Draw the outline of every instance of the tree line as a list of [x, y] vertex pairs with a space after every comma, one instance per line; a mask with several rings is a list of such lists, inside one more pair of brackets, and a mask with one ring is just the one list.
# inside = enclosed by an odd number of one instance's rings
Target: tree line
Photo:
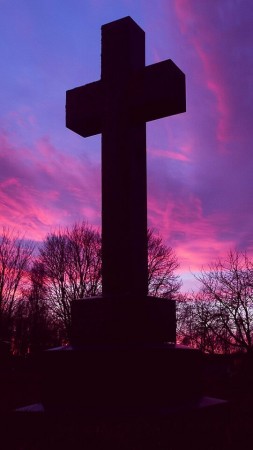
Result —
[[[84, 222], [78, 224], [49, 233], [39, 247], [14, 231], [3, 229], [0, 238], [0, 343], [10, 343], [12, 351], [17, 354], [33, 353], [57, 345], [61, 345], [69, 341], [71, 322], [71, 301], [99, 295], [102, 291], [101, 260], [101, 237], [99, 232]], [[179, 265], [177, 258], [171, 247], [165, 245], [160, 236], [149, 230], [148, 235], [148, 286], [150, 295], [168, 298], [175, 298], [181, 287], [181, 282], [176, 272]]]
[[198, 348], [207, 353], [252, 352], [253, 324], [253, 262], [246, 253], [240, 252], [233, 250], [228, 253], [227, 257], [213, 262], [199, 274], [196, 278], [200, 283], [201, 287], [198, 292], [182, 296], [177, 303], [178, 325], [178, 333], [181, 343]]
[[[69, 342], [71, 322], [71, 301], [99, 295], [102, 291], [101, 260], [101, 237], [99, 232], [84, 222], [49, 233], [39, 247], [14, 231], [3, 229], [0, 238], [0, 345], [9, 344], [13, 353], [24, 355]], [[191, 346], [209, 353], [230, 353], [236, 351], [244, 351], [248, 352], [252, 350], [253, 315], [253, 261], [244, 253], [231, 251], [226, 258], [212, 263], [196, 276], [201, 288], [196, 292], [185, 294], [180, 293], [182, 283], [178, 274], [179, 263], [176, 255], [172, 248], [164, 244], [163, 239], [152, 230], [148, 230], [148, 283], [149, 295], [177, 300], [177, 338], [179, 343]]]

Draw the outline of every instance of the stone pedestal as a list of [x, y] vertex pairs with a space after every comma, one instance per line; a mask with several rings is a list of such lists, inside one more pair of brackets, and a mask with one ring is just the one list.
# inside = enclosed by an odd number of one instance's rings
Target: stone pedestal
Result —
[[151, 345], [125, 345], [105, 345], [74, 347], [70, 346], [49, 351], [44, 354], [44, 389], [42, 400], [46, 410], [65, 410], [93, 412], [118, 410], [119, 412], [141, 410], [159, 409], [200, 399], [202, 392], [201, 367], [201, 355], [199, 351], [171, 344]]
[[43, 403], [46, 409], [62, 408], [78, 410], [121, 409], [137, 409], [161, 408], [200, 398], [202, 394], [202, 356], [200, 351], [175, 345], [175, 301], [149, 297], [139, 299], [123, 295], [121, 298], [93, 298], [73, 302], [72, 313], [72, 345], [51, 350], [44, 353], [41, 366], [44, 372]]
[[122, 344], [137, 343], [152, 344], [175, 343], [176, 339], [176, 318], [175, 301], [148, 296], [141, 297], [136, 295], [123, 295], [119, 296], [108, 296], [88, 298], [72, 302], [72, 329], [71, 344], [75, 346], [101, 344]]

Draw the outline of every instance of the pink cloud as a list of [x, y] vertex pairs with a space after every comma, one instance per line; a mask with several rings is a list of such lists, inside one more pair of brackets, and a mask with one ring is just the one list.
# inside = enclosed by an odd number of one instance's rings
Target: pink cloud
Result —
[[227, 218], [226, 214], [215, 213], [207, 217], [204, 214], [202, 206], [199, 199], [190, 194], [188, 198], [180, 200], [176, 199], [171, 196], [162, 199], [155, 196], [150, 196], [148, 205], [149, 213], [149, 226], [158, 230], [169, 245], [171, 245], [176, 252], [180, 262], [179, 274], [187, 274], [191, 271], [195, 272], [200, 270], [202, 266], [219, 257], [221, 257], [234, 247], [234, 241], [228, 239], [224, 240], [220, 239], [220, 234], [221, 230], [225, 231], [228, 227]]
[[225, 83], [221, 68], [222, 66], [218, 58], [210, 57], [201, 45], [200, 41], [195, 40], [195, 47], [198, 54], [203, 65], [205, 74], [206, 85], [209, 90], [214, 96], [216, 100], [217, 129], [216, 133], [216, 137], [218, 142], [227, 142], [229, 139], [229, 134], [231, 118], [230, 110], [229, 93]]
[[174, 151], [168, 150], [164, 150], [153, 148], [149, 149], [149, 154], [153, 157], [166, 158], [173, 159], [186, 162], [190, 161], [190, 160], [188, 156], [182, 153], [178, 153]]
[[199, 73], [200, 80], [206, 87], [214, 97], [216, 106], [215, 109], [215, 115], [217, 119], [216, 137], [218, 142], [222, 143], [229, 141], [229, 133], [231, 125], [231, 115], [230, 111], [231, 107], [230, 94], [224, 70], [223, 50], [221, 46], [222, 33], [214, 25], [212, 16], [217, 10], [217, 3], [212, 1], [212, 5], [206, 3], [206, 8], [202, 8], [191, 0], [175, 0], [174, 3], [175, 10], [181, 32], [187, 36], [188, 41], [193, 47], [202, 65], [202, 73]]
[[26, 147], [19, 147], [12, 144], [11, 140], [3, 132], [0, 137], [0, 158], [1, 162], [0, 175], [0, 219], [3, 224], [21, 229], [32, 239], [41, 239], [48, 231], [54, 227], [75, 222], [84, 218], [96, 225], [100, 225], [100, 169], [92, 164], [75, 156], [65, 154], [54, 147], [48, 138], [44, 138], [35, 143], [33, 150]]

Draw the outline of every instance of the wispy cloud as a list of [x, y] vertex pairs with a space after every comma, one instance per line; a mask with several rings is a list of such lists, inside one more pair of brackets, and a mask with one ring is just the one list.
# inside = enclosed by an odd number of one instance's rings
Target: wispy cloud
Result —
[[0, 172], [0, 212], [1, 222], [13, 226], [13, 224], [26, 231], [30, 238], [39, 239], [54, 226], [79, 220], [84, 217], [93, 223], [100, 224], [100, 182], [99, 178], [100, 172], [99, 168], [92, 164], [87, 160], [65, 154], [54, 147], [50, 142], [49, 138], [45, 137], [35, 143], [33, 149], [13, 146], [10, 140], [3, 132], [0, 137], [0, 159], [1, 163]]

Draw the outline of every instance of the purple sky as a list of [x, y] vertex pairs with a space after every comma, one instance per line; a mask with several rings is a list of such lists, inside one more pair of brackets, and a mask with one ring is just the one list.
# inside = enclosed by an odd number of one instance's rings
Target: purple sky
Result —
[[191, 272], [197, 272], [201, 266], [225, 255], [229, 249], [235, 248], [253, 253], [253, 212], [252, 197], [253, 155], [253, 5], [251, 0], [6, 0], [0, 0], [0, 47], [1, 69], [0, 112], [0, 209], [1, 225], [17, 228], [25, 233], [27, 238], [39, 240], [56, 227], [68, 225], [83, 219], [96, 226], [100, 226], [100, 137], [96, 136], [85, 140], [65, 128], [65, 90], [100, 79], [100, 45], [102, 24], [130, 15], [146, 31], [146, 63], [150, 64], [171, 58], [187, 76], [187, 113], [149, 123], [147, 129], [148, 141], [148, 225], [159, 230], [167, 244], [173, 247], [179, 257], [185, 290], [193, 285]]

